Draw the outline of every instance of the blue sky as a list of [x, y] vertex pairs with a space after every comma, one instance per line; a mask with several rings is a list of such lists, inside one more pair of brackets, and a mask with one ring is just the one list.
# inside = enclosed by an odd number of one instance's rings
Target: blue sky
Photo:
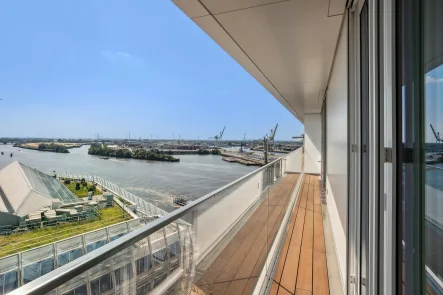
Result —
[[435, 142], [435, 138], [430, 127], [431, 123], [436, 130], [436, 132], [440, 132], [443, 137], [443, 119], [442, 115], [443, 107], [443, 65], [441, 65], [436, 68], [428, 72], [425, 77], [425, 129], [426, 127], [425, 136], [425, 140], [428, 142]]
[[280, 126], [275, 139], [288, 139], [303, 132], [303, 126], [254, 79], [171, 2], [166, 0], [114, 1], [0, 1], [0, 97], [4, 99], [0, 103], [0, 136], [77, 137], [92, 137], [97, 133], [104, 137], [125, 137], [128, 132], [134, 137], [172, 138], [172, 134], [186, 138], [206, 138], [214, 135], [226, 125], [225, 139], [242, 138], [245, 132], [248, 138], [258, 138], [263, 136], [278, 122]]

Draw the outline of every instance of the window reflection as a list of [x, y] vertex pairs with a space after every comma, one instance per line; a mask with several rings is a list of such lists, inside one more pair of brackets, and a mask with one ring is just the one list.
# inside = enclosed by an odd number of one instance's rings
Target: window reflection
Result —
[[423, 43], [424, 61], [423, 67], [424, 79], [424, 110], [423, 131], [425, 156], [423, 173], [425, 174], [424, 180], [425, 206], [424, 235], [425, 239], [424, 243], [425, 275], [424, 282], [426, 282], [424, 293], [430, 293], [443, 294], [443, 288], [443, 57], [443, 1], [431, 0], [423, 0], [423, 5], [424, 45]]
[[425, 141], [425, 167], [424, 171], [425, 175], [425, 246], [424, 250], [425, 252], [426, 274], [433, 285], [441, 283], [443, 278], [443, 120], [442, 116], [443, 112], [443, 64], [425, 74], [424, 88], [425, 90], [425, 129], [424, 133]]

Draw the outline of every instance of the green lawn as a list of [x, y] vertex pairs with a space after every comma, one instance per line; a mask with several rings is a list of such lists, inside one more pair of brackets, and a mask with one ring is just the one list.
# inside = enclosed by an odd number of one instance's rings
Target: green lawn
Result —
[[[91, 186], [92, 184], [88, 182], [87, 185], [88, 186], [82, 186], [80, 183], [80, 190], [76, 190], [76, 182], [71, 180], [71, 183], [69, 184], [64, 184], [64, 182], [62, 179], [62, 183], [73, 193], [77, 196], [81, 198], [83, 197], [87, 197], [88, 195], [88, 190]], [[98, 189], [94, 192], [94, 195], [97, 195], [102, 194]]]
[[112, 207], [100, 210], [102, 214], [101, 217], [94, 220], [82, 221], [78, 223], [66, 223], [62, 225], [52, 227], [48, 227], [41, 229], [37, 229], [22, 233], [14, 234], [7, 236], [0, 236], [0, 257], [7, 256], [16, 253], [60, 240], [114, 224], [131, 219], [131, 217], [118, 206]]

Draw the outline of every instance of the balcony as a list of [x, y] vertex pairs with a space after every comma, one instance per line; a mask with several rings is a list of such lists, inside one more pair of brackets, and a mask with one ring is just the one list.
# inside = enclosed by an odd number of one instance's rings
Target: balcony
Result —
[[76, 257], [51, 271], [39, 275], [9, 294], [168, 294], [176, 292], [182, 294], [257, 294], [265, 292], [272, 294], [293, 294], [297, 291], [309, 294], [330, 294], [325, 246], [319, 176], [304, 174], [302, 170], [302, 148], [291, 153], [179, 209], [158, 218], [80, 257]]

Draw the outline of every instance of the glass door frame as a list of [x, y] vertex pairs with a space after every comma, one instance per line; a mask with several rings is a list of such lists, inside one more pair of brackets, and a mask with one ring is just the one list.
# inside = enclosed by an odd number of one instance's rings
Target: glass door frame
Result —
[[[397, 100], [404, 102], [402, 108], [405, 117], [397, 122], [397, 131], [405, 135], [398, 144], [404, 144], [397, 167], [398, 174], [404, 165], [404, 177], [398, 177], [398, 183], [403, 189], [404, 201], [404, 214], [398, 225], [398, 231], [403, 230], [403, 219], [404, 226], [405, 291], [405, 295], [420, 294], [424, 291], [425, 281], [424, 244], [425, 238], [424, 219], [425, 215], [424, 168], [424, 152], [423, 145], [425, 141], [424, 134], [424, 75], [423, 34], [422, 1], [404, 0], [403, 4], [401, 25], [398, 29], [403, 31], [403, 75], [397, 78], [404, 77], [403, 83], [397, 83], [404, 86], [404, 99], [402, 95], [402, 89], [398, 90]], [[402, 202], [401, 194], [398, 199]], [[399, 176], [403, 175], [402, 171]]]
[[321, 163], [321, 173], [322, 189], [326, 189], [327, 166], [327, 107], [326, 98], [323, 102], [322, 106], [321, 115], [321, 125], [322, 129], [321, 131], [322, 137], [321, 135], [322, 140]]
[[[349, 36], [348, 45], [349, 83], [348, 96], [349, 106], [349, 159], [348, 180], [349, 185], [348, 192], [348, 276], [347, 280], [348, 294], [379, 294], [381, 279], [383, 275], [380, 260], [380, 244], [383, 240], [380, 236], [381, 205], [383, 204], [384, 194], [381, 188], [384, 171], [381, 165], [384, 153], [384, 149], [382, 144], [383, 124], [382, 101], [380, 93], [380, 76], [379, 19], [379, 0], [362, 0], [353, 2], [349, 8]], [[361, 90], [362, 66], [360, 45], [361, 41], [361, 21], [360, 14], [365, 3], [368, 9], [366, 38], [368, 47], [365, 73], [367, 81], [367, 103], [366, 110], [367, 114], [366, 123], [363, 122]], [[366, 150], [366, 165], [362, 163], [363, 148], [362, 143], [362, 124], [366, 124], [368, 135]], [[363, 168], [367, 176], [363, 179]], [[368, 190], [363, 197], [363, 189]]]

